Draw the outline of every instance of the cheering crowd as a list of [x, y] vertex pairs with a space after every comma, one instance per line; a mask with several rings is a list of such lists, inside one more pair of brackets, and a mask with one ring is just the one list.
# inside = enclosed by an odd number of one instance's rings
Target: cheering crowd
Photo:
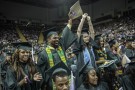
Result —
[[[28, 42], [21, 42], [21, 41], [14, 28], [8, 28], [3, 31], [0, 38], [1, 41], [0, 46], [0, 86], [1, 84], [0, 90], [135, 90], [135, 77], [134, 79], [135, 71], [135, 17], [125, 17], [103, 24], [97, 25], [93, 27], [93, 25], [91, 21], [91, 17], [86, 13], [84, 13], [77, 28], [77, 32], [75, 33], [72, 32], [72, 28], [74, 24], [73, 20], [70, 17], [67, 24], [63, 30], [60, 36], [54, 29], [47, 30], [43, 32], [44, 37], [46, 41], [40, 45], [37, 44], [38, 34], [41, 32], [34, 30], [23, 30], [24, 36], [27, 37]], [[88, 28], [82, 27], [87, 24]], [[3, 29], [3, 27], [0, 28]]]

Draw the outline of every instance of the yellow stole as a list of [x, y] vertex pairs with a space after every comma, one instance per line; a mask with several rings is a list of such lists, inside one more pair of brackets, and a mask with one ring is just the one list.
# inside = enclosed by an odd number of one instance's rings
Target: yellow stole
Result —
[[[46, 50], [46, 51], [48, 55], [50, 68], [51, 67], [55, 66], [54, 65], [53, 56], [51, 52], [51, 49], [55, 50], [54, 49], [54, 48], [50, 46], [47, 46], [45, 50]], [[64, 52], [60, 46], [57, 48], [57, 52], [60, 57], [60, 58], [66, 65], [66, 58], [64, 54]]]
[[[46, 50], [46, 51], [48, 55], [50, 68], [54, 66], [55, 65], [53, 59], [52, 52], [51, 54], [51, 49], [55, 50], [54, 49], [54, 48], [48, 45], [45, 50]], [[57, 48], [57, 52], [60, 57], [60, 58], [67, 66], [66, 62], [66, 59], [64, 53], [64, 52], [60, 46]], [[53, 86], [53, 90], [56, 90], [56, 88], [52, 79]]]

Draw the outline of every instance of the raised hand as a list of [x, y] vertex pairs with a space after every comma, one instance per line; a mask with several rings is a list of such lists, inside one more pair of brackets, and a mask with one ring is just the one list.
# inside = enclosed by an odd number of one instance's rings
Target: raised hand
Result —
[[36, 73], [35, 73], [33, 78], [35, 82], [36, 81], [41, 81], [42, 79], [42, 75], [38, 72]]
[[68, 22], [68, 24], [72, 25], [72, 19], [69, 19]]
[[87, 19], [88, 21], [92, 19], [91, 18], [90, 16], [87, 16]]
[[84, 17], [84, 19], [89, 15], [86, 13], [85, 12], [82, 16], [83, 19]]

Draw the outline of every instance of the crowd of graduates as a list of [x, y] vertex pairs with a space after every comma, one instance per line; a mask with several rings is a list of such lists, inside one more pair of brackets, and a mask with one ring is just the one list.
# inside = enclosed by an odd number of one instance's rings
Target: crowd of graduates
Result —
[[[4, 44], [4, 41], [1, 41], [0, 48], [0, 90], [135, 90], [135, 77], [134, 79], [135, 71], [135, 30], [134, 23], [135, 25], [134, 19], [121, 19], [116, 22], [116, 21], [94, 27], [91, 21], [91, 17], [86, 13], [84, 13], [77, 28], [77, 33], [72, 33], [73, 21], [70, 17], [67, 24], [63, 30], [61, 35], [58, 35], [57, 31], [53, 29], [48, 30], [44, 31], [45, 43], [39, 46], [33, 42], [27, 41], [29, 42], [20, 42], [20, 40], [16, 40], [19, 37], [15, 34], [13, 34], [13, 39], [7, 36], [10, 40], [14, 40]], [[32, 35], [33, 41], [39, 37]], [[86, 21], [87, 22], [88, 28], [83, 27]], [[32, 32], [28, 34], [26, 31], [25, 37], [28, 37]], [[123, 20], [128, 20], [129, 23], [123, 22]], [[8, 38], [4, 38], [5, 40]], [[7, 33], [9, 32], [4, 31]], [[0, 36], [3, 37], [5, 36]]]

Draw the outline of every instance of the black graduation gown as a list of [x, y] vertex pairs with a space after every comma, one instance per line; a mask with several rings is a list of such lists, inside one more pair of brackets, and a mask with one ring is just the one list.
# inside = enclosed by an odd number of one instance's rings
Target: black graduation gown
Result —
[[[42, 83], [41, 84], [42, 89], [46, 88], [46, 90], [52, 90], [52, 83], [49, 75], [48, 77], [45, 72], [47, 70], [50, 68], [49, 61], [49, 60], [46, 50], [45, 52], [45, 48], [43, 51], [38, 54], [38, 60], [37, 64], [38, 70], [42, 73], [43, 79]], [[62, 48], [64, 52], [64, 54], [66, 50], [73, 44], [76, 39], [75, 35], [74, 35], [70, 29], [69, 30], [68, 26], [66, 26], [63, 31], [62, 34], [62, 36], [59, 42], [59, 44]], [[54, 64], [58, 64], [56, 63], [60, 62], [60, 58], [56, 50], [51, 50], [53, 57]]]
[[[135, 90], [135, 83], [132, 82], [130, 76], [131, 75], [126, 75], [122, 77], [123, 90]], [[132, 80], [135, 82], [135, 80], [133, 76]]]
[[[76, 46], [73, 50], [73, 51], [75, 54], [77, 58], [77, 66], [76, 79], [76, 85], [77, 89], [81, 84], [81, 80], [82, 82], [81, 77], [77, 76], [79, 75], [79, 70], [85, 65], [84, 60], [84, 56], [83, 52], [84, 48], [84, 43], [82, 37], [82, 36], [79, 38], [78, 39], [75, 43], [75, 47]], [[96, 45], [96, 44], [93, 39], [90, 39], [91, 45], [89, 45], [95, 47]], [[95, 59], [94, 61], [91, 57], [92, 60], [91, 59], [92, 65], [94, 68], [97, 68], [95, 61]], [[91, 48], [88, 48], [88, 50], [90, 54], [90, 56], [92, 56]], [[93, 49], [94, 49], [94, 48], [93, 47]]]
[[92, 87], [94, 86], [89, 87], [91, 86], [85, 87], [82, 83], [81, 86], [76, 90], [109, 90], [108, 86], [105, 82], [101, 82], [98, 86]]
[[[83, 49], [84, 51], [84, 43], [82, 37], [79, 38], [81, 39], [79, 39], [75, 42], [75, 46], [76, 46], [73, 50], [73, 51], [75, 54], [77, 58], [77, 67], [79, 71], [85, 64], [84, 61]], [[92, 46], [93, 50], [94, 53], [94, 48], [96, 44], [95, 43], [92, 39], [90, 39], [91, 45], [88, 46]], [[94, 57], [90, 59], [93, 59], [91, 60], [92, 62], [92, 66], [95, 68], [97, 68], [95, 61], [94, 59], [93, 61]], [[90, 56], [93, 56], [91, 50], [91, 48], [88, 48], [88, 50], [90, 54]], [[95, 58], [96, 58], [96, 57], [95, 56]]]
[[[39, 90], [38, 83], [37, 85], [38, 82], [31, 80], [31, 83], [28, 83], [22, 86], [19, 86], [18, 84], [24, 77], [25, 76], [21, 76], [17, 82], [17, 77], [15, 71], [11, 68], [13, 67], [9, 68], [8, 67], [6, 78], [6, 82], [8, 90]], [[29, 74], [28, 70], [28, 66], [26, 64], [23, 68], [22, 66], [24, 72], [27, 73], [27, 74], [29, 77], [28, 73]]]
[[134, 57], [135, 55], [135, 50], [131, 49], [127, 49], [126, 47], [125, 51], [125, 55], [126, 53], [127, 57]]
[[116, 60], [115, 64], [119, 65], [120, 63], [121, 65], [121, 58], [116, 54], [115, 54], [111, 51], [107, 51], [107, 60]]
[[10, 66], [10, 63], [3, 61], [1, 64], [1, 74], [3, 85], [6, 89], [5, 79], [6, 79], [7, 68]]
[[2, 55], [0, 55], [0, 63], [4, 61], [5, 59], [6, 58]]
[[[107, 60], [107, 56], [106, 51], [107, 53], [107, 48], [105, 48], [105, 51], [100, 49], [101, 48], [95, 48], [94, 50], [96, 61], [105, 60]], [[97, 66], [99, 66], [104, 63], [100, 63], [102, 64], [97, 64]], [[101, 60], [101, 58], [102, 58], [102, 59]]]
[[8, 66], [10, 66], [10, 63], [8, 62], [3, 61], [1, 64], [1, 67], [2, 71], [7, 71]]

